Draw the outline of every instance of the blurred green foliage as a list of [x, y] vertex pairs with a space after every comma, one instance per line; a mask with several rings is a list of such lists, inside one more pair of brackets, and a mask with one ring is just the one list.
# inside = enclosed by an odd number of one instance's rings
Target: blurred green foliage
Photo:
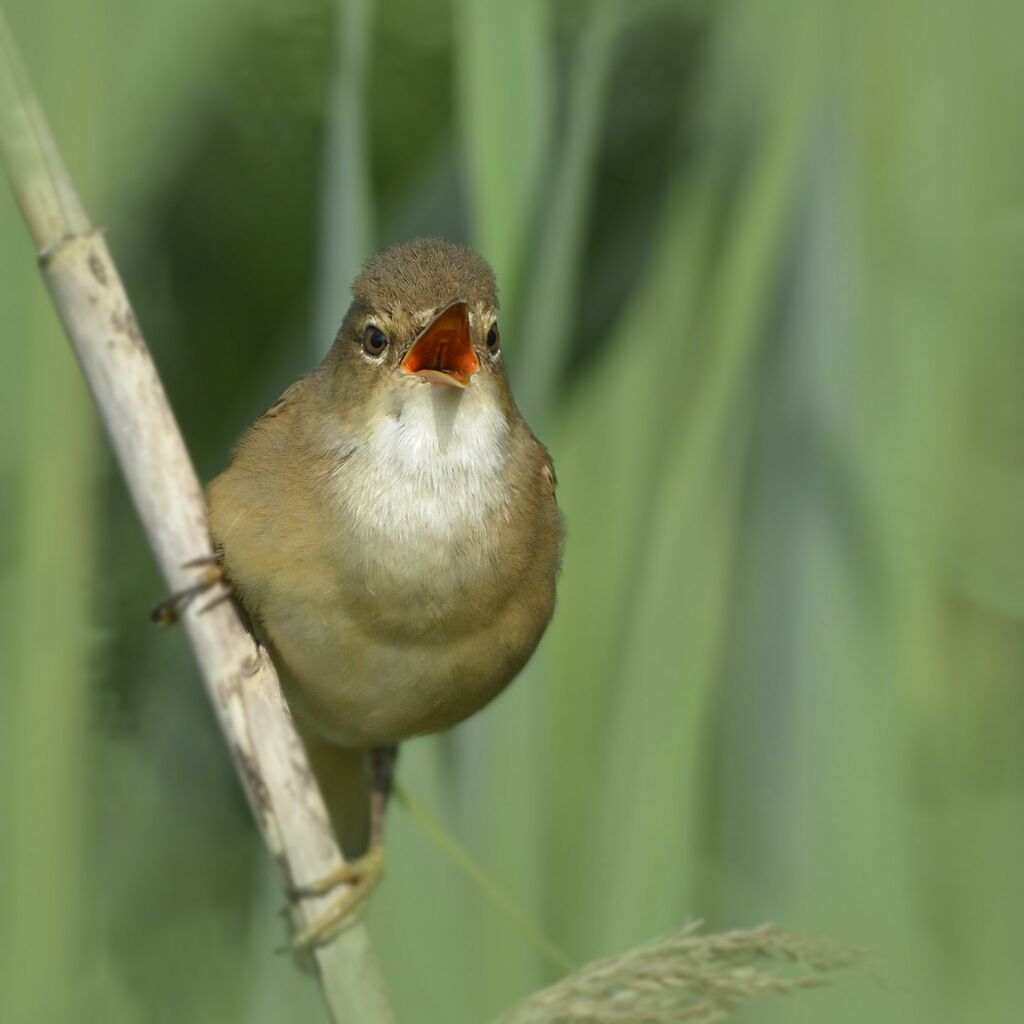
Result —
[[[899, 988], [860, 983], [745, 1010], [746, 1021], [1012, 1021], [1024, 1003], [1024, 411], [1018, 395], [1024, 368], [1024, 65], [1019, 59], [1024, 7], [1010, 3], [641, 0], [376, 0], [176, 0], [9, 0], [5, 7], [88, 209], [104, 225], [202, 475], [215, 474], [242, 428], [328, 347], [357, 263], [385, 242], [429, 232], [476, 243], [500, 270], [506, 347], [523, 407], [554, 453], [570, 534], [557, 616], [537, 658], [504, 698], [450, 736], [407, 744], [401, 778], [563, 948], [580, 961], [627, 948], [701, 914], [714, 929], [774, 921], [870, 948]], [[276, 1021], [319, 1018], [316, 986], [271, 950], [284, 938], [276, 893], [181, 636], [149, 630], [144, 616], [162, 590], [10, 199], [0, 200], [0, 794], [0, 1016], [4, 1021]], [[396, 807], [390, 873], [368, 917], [402, 1021], [483, 1022], [559, 974]]]

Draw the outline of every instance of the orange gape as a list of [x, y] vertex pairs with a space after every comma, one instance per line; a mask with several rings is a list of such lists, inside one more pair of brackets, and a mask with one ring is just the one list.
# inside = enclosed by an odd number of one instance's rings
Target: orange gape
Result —
[[470, 376], [479, 370], [480, 364], [472, 345], [469, 325], [468, 306], [464, 300], [456, 300], [438, 314], [416, 340], [401, 365], [402, 369], [432, 383], [465, 387], [469, 382]]

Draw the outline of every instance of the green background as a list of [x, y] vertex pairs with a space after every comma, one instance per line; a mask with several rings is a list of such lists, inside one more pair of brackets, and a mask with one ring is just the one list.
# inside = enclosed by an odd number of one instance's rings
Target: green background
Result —
[[[536, 658], [507, 696], [449, 736], [406, 745], [401, 780], [577, 961], [624, 949], [699, 916], [715, 929], [772, 921], [868, 948], [892, 985], [861, 978], [741, 1012], [747, 1022], [997, 1022], [1018, 1020], [1024, 1001], [1024, 197], [1024, 8], [1016, 2], [556, 0], [280, 0], [6, 0], [5, 8], [88, 210], [107, 235], [203, 478], [219, 471], [240, 431], [329, 346], [360, 262], [382, 244], [428, 232], [474, 243], [495, 264], [503, 294], [502, 332], [520, 403], [555, 457], [570, 532], [557, 616]], [[180, 631], [153, 631], [145, 617], [163, 590], [8, 193], [0, 195], [0, 1010], [3, 1021], [270, 1022], [321, 1019], [317, 988], [273, 950], [285, 938], [281, 904]], [[397, 807], [392, 815], [390, 871], [367, 917], [402, 1022], [483, 1022], [559, 973]]]

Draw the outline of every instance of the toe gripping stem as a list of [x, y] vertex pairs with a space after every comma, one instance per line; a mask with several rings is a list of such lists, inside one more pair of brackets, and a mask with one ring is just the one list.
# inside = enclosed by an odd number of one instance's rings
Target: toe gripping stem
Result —
[[[183, 563], [182, 568], [188, 569], [199, 568], [203, 570], [197, 581], [193, 584], [171, 594], [157, 605], [150, 613], [150, 620], [161, 627], [169, 626], [177, 622], [181, 615], [196, 598], [218, 585], [227, 582], [220, 555], [207, 555]], [[216, 595], [199, 610], [200, 615], [231, 597], [230, 589], [226, 589], [221, 593]]]
[[385, 864], [384, 827], [387, 805], [392, 788], [397, 752], [397, 746], [372, 749], [369, 756], [371, 772], [371, 805], [370, 840], [367, 852], [355, 860], [343, 864], [330, 874], [310, 884], [294, 888], [290, 894], [295, 898], [316, 897], [324, 895], [343, 885], [347, 887], [333, 904], [309, 921], [293, 939], [292, 948], [301, 950], [321, 945], [329, 941], [356, 919], [383, 877]]

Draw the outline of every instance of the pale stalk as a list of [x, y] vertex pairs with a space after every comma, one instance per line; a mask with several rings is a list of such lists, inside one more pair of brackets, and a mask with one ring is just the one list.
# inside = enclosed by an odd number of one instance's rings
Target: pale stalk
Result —
[[[0, 11], [0, 148], [13, 189], [37, 248], [40, 269], [91, 390], [159, 566], [171, 592], [193, 584], [196, 570], [183, 567], [188, 561], [211, 554], [204, 497], [168, 401], [103, 236], [91, 226], [38, 103], [4, 17]], [[331, 832], [324, 803], [284, 701], [274, 667], [264, 652], [258, 650], [231, 602], [224, 601], [201, 614], [201, 599], [181, 616], [252, 811], [285, 890], [305, 886], [335, 872], [343, 859]], [[356, 923], [313, 952], [328, 1006], [336, 1022], [378, 1022], [392, 1019], [383, 982], [364, 927]], [[325, 911], [340, 893], [303, 900], [292, 909], [299, 927]]]

